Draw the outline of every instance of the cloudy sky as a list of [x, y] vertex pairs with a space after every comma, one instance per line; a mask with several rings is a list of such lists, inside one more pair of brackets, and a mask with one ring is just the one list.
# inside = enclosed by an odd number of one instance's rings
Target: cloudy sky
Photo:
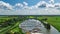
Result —
[[[58, 7], [60, 9], [60, 0], [0, 0], [0, 15], [56, 15], [60, 15], [60, 10], [58, 10]], [[37, 14], [37, 13], [38, 13], [39, 14]]]

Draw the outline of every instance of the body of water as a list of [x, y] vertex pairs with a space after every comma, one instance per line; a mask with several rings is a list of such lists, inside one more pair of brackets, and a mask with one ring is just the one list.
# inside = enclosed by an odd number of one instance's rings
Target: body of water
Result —
[[46, 34], [60, 34], [60, 32], [57, 31], [59, 30], [56, 30], [52, 25], [50, 30], [46, 29], [42, 23], [38, 20], [33, 19], [29, 19], [24, 21], [18, 26], [21, 28], [22, 28], [23, 32], [31, 31], [35, 28], [39, 28], [41, 33]]

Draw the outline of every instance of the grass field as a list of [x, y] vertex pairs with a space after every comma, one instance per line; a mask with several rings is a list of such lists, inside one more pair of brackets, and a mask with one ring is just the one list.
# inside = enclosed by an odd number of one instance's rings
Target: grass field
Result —
[[47, 18], [47, 22], [53, 26], [60, 32], [60, 16], [44, 16], [37, 18], [40, 19], [40, 20], [44, 18]]
[[19, 28], [19, 24], [23, 21], [20, 21], [19, 17], [16, 16], [12, 17], [7, 16], [9, 17], [3, 16], [5, 17], [0, 17], [0, 25], [3, 25], [1, 26], [0, 27], [0, 34], [15, 34], [13, 33], [19, 34], [23, 33], [21, 29]]
[[[13, 16], [9, 16], [5, 17], [7, 16], [4, 16], [0, 17], [0, 33], [3, 34], [7, 34], [5, 33], [10, 34], [14, 34], [12, 33], [21, 34], [25, 34], [23, 33], [21, 28], [19, 28], [19, 24], [23, 22], [22, 21], [26, 19], [27, 18], [35, 18], [34, 16], [30, 16], [22, 18], [18, 16], [15, 16], [11, 17]], [[53, 26], [59, 31], [60, 31], [60, 16], [40, 16], [38, 17], [37, 18], [37, 19], [42, 20], [40, 19], [47, 18], [48, 19], [47, 22], [51, 24]], [[2, 24], [2, 28], [1, 26]]]
[[48, 17], [48, 18], [47, 22], [51, 24], [53, 26], [59, 31], [60, 31], [60, 16], [56, 16], [58, 17]]

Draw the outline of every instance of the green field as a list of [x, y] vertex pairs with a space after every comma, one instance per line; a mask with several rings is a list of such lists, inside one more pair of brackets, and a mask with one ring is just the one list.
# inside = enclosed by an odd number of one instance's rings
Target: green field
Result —
[[47, 22], [53, 26], [54, 27], [60, 32], [60, 16], [41, 16], [43, 17], [38, 17], [38, 19], [40, 19], [47, 18]]
[[11, 17], [13, 16], [10, 17], [9, 15], [8, 17], [4, 16], [2, 17], [0, 17], [0, 34], [15, 34], [13, 33], [18, 34], [22, 34], [22, 32], [23, 34], [22, 29], [19, 28], [19, 24], [23, 21], [22, 19], [16, 16]]
[[[35, 20], [36, 16], [26, 16], [22, 17], [18, 16], [0, 16], [0, 34], [15, 34], [13, 33], [18, 34], [25, 34], [23, 33], [21, 28], [19, 28], [19, 24], [23, 22], [25, 20], [30, 18], [34, 18]], [[59, 31], [60, 31], [60, 16], [38, 16], [37, 19], [40, 20], [44, 18], [47, 18], [47, 22], [53, 26]]]
[[53, 26], [59, 31], [60, 31], [60, 16], [56, 16], [58, 17], [48, 17], [48, 18], [47, 22], [51, 24]]

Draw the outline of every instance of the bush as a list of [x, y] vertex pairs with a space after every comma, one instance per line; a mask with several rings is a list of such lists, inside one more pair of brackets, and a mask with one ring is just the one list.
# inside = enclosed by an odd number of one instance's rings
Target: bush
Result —
[[18, 32], [14, 32], [14, 34], [21, 34]]

